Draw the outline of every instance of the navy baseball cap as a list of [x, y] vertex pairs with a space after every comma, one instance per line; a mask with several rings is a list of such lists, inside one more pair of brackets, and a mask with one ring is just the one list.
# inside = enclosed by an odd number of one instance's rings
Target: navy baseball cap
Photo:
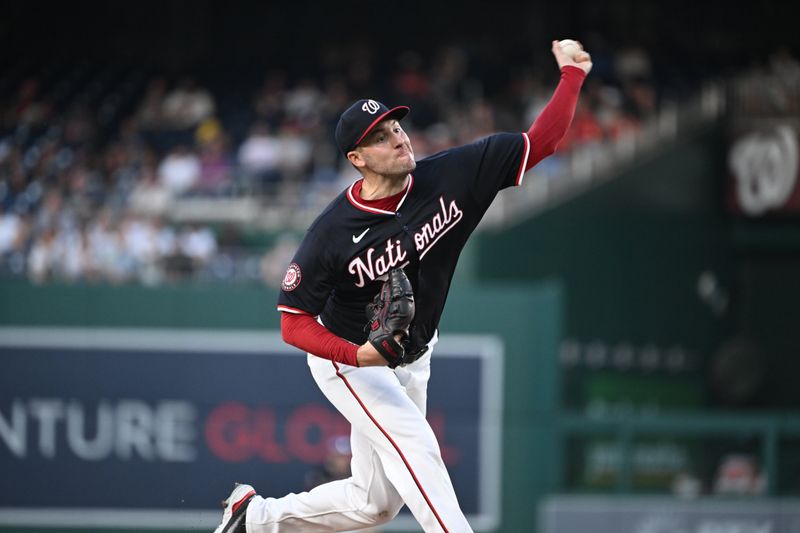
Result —
[[392, 118], [399, 120], [406, 116], [411, 109], [406, 106], [400, 106], [390, 109], [382, 103], [371, 99], [363, 99], [357, 101], [341, 114], [335, 130], [335, 139], [340, 149], [344, 155], [353, 150], [376, 125], [385, 119]]

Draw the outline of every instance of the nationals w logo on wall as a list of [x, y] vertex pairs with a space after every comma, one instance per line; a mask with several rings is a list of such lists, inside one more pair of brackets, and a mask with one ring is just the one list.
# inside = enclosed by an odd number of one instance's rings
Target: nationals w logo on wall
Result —
[[800, 188], [798, 184], [800, 177], [800, 144], [797, 131], [787, 124], [770, 127], [755, 127], [737, 139], [730, 149], [728, 157], [729, 166], [732, 176], [729, 187], [735, 194], [736, 207], [749, 216], [756, 217], [773, 212], [796, 212], [800, 203]]

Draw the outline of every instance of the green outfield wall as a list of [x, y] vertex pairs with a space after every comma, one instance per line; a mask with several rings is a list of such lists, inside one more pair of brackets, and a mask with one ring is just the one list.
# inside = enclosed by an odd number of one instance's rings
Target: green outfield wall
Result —
[[723, 209], [722, 178], [725, 174], [725, 163], [719, 133], [714, 129], [698, 134], [664, 150], [623, 172], [618, 176], [513, 227], [479, 234], [471, 251], [477, 278], [486, 281], [499, 280], [530, 281], [556, 275], [565, 282], [565, 335], [585, 339], [598, 337], [660, 342], [691, 338], [700, 348], [712, 347], [720, 329], [718, 321], [697, 295], [697, 279], [703, 271], [712, 271], [726, 282], [730, 280], [731, 252], [728, 243], [727, 224]]

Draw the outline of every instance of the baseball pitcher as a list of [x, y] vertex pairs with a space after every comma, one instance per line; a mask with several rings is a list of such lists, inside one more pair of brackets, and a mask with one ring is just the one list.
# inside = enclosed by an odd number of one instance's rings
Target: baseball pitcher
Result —
[[459, 254], [499, 190], [521, 184], [525, 172], [554, 151], [571, 123], [582, 83], [592, 66], [591, 57], [581, 49], [569, 56], [555, 40], [551, 49], [562, 75], [550, 101], [526, 133], [498, 133], [466, 145], [452, 148], [418, 161], [400, 121], [411, 111], [405, 106], [390, 108], [372, 99], [359, 100], [342, 113], [335, 132], [336, 144], [362, 177], [340, 194], [311, 225], [286, 273], [278, 302], [283, 340], [305, 351], [313, 379], [328, 399], [351, 423], [352, 477], [324, 484], [307, 492], [279, 497], [262, 497], [249, 485], [237, 485], [225, 501], [222, 522], [214, 533], [242, 533], [347, 531], [376, 526], [392, 520], [405, 503], [426, 532], [468, 532], [472, 529], [461, 510], [435, 436], [426, 419], [426, 400], [431, 358], [437, 341], [437, 330]]

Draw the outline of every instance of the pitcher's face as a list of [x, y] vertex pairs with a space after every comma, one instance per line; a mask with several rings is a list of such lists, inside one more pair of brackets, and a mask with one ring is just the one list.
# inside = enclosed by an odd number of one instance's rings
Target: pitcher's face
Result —
[[409, 138], [396, 119], [388, 119], [378, 124], [348, 157], [354, 165], [364, 172], [368, 172], [386, 176], [405, 176], [416, 168], [413, 150]]

